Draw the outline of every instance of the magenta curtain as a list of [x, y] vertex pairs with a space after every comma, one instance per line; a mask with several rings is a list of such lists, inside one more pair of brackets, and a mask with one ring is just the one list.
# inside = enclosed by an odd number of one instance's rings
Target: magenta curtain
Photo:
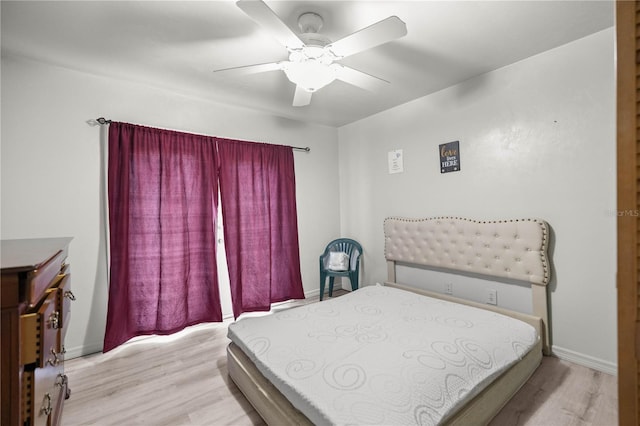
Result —
[[111, 123], [109, 130], [109, 163], [108, 168], [111, 271], [104, 352], [108, 351], [135, 336], [149, 334], [170, 334], [193, 324], [222, 320], [218, 288], [215, 243], [215, 226], [218, 188], [214, 138], [121, 123]]
[[226, 252], [234, 315], [236, 319], [242, 312], [267, 311], [272, 303], [293, 299], [304, 299], [300, 268], [293, 153], [291, 147], [277, 145], [217, 139], [218, 149], [220, 189]]

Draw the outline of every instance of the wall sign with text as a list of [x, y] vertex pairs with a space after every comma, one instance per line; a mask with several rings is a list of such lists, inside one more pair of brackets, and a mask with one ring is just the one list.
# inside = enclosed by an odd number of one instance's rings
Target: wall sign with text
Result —
[[445, 173], [452, 172], [460, 170], [460, 156], [459, 141], [451, 142], [439, 145], [440, 161], [441, 173]]

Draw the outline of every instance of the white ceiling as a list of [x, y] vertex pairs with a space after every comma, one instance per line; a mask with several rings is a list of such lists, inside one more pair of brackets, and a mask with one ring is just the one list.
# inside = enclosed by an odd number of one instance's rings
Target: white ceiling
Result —
[[391, 15], [396, 15], [407, 24], [408, 33], [405, 37], [343, 59], [341, 63], [389, 81], [389, 86], [375, 93], [338, 81], [314, 93], [310, 106], [291, 107], [295, 87], [280, 70], [230, 78], [214, 74], [212, 70], [288, 59], [286, 49], [239, 9], [233, 1], [15, 1], [3, 1], [1, 5], [1, 32], [2, 54], [16, 54], [91, 73], [139, 82], [215, 101], [248, 107], [299, 120], [337, 126], [352, 122], [612, 26], [614, 22], [614, 7], [611, 1], [265, 1], [297, 33], [297, 17], [304, 12], [313, 11], [325, 18], [322, 33], [334, 41]]

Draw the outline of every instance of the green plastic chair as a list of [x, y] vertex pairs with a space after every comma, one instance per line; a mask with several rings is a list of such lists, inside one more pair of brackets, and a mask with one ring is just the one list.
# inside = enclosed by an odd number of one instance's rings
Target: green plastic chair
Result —
[[[351, 283], [352, 291], [358, 289], [359, 271], [360, 257], [363, 252], [361, 245], [357, 241], [346, 238], [340, 238], [330, 242], [325, 249], [323, 254], [319, 257], [320, 275], [320, 302], [323, 298], [327, 276], [329, 279], [329, 296], [332, 296], [335, 277], [348, 277]], [[349, 262], [348, 269], [344, 271], [340, 271], [329, 269], [329, 260], [331, 252], [343, 252], [347, 254], [349, 258]]]

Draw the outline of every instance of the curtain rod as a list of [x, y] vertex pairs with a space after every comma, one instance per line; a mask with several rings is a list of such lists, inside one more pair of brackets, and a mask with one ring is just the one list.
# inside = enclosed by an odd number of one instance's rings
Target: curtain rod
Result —
[[[101, 125], [109, 124], [113, 121], [112, 120], [108, 119], [105, 119], [104, 117], [100, 117], [95, 120]], [[291, 148], [294, 150], [308, 152], [310, 152], [310, 148], [308, 147], [298, 147], [292, 146]]]

